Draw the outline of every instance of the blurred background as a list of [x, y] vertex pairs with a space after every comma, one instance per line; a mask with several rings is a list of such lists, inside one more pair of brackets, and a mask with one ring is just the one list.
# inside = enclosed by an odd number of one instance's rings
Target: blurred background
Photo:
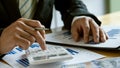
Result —
[[[120, 10], [120, 5], [119, 7], [120, 1], [120, 0], [82, 0], [86, 5], [89, 11], [92, 13], [97, 16], [101, 16], [106, 14], [109, 13], [116, 12]], [[61, 18], [61, 14], [60, 16], [59, 11], [57, 11], [54, 9], [52, 10], [54, 10], [53, 14], [53, 18], [51, 26], [51, 28], [54, 28], [64, 26], [62, 21]], [[57, 23], [56, 24], [56, 22], [57, 22]]]

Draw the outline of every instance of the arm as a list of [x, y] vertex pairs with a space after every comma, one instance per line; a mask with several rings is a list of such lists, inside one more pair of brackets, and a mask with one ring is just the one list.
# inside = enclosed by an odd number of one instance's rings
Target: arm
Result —
[[[107, 34], [103, 31], [105, 30], [102, 30], [101, 26], [100, 28], [101, 23], [97, 18], [97, 17], [90, 13], [87, 9], [86, 5], [80, 0], [66, 0], [62, 1], [64, 0], [60, 1], [62, 0], [58, 0], [55, 2], [55, 6], [57, 10], [59, 10], [62, 16], [62, 19], [64, 23], [64, 27], [71, 30], [71, 32], [72, 36], [75, 41], [81, 41], [79, 40], [83, 38], [85, 43], [88, 43], [90, 41], [89, 36], [92, 35], [93, 37], [94, 42], [97, 43], [101, 42], [105, 42], [108, 38]], [[76, 17], [80, 17], [78, 18], [74, 21], [74, 20], [72, 19]]]
[[45, 32], [44, 30], [38, 31], [33, 28], [37, 28], [44, 27], [39, 21], [35, 20], [28, 19], [22, 18], [21, 18], [17, 20], [3, 30], [0, 37], [0, 54], [5, 54], [11, 50], [15, 47], [18, 46], [22, 48], [23, 49], [27, 49], [30, 45], [36, 41], [40, 44], [42, 49], [45, 49], [45, 35], [44, 37]]
[[77, 16], [88, 16], [94, 19], [97, 24], [100, 25], [101, 23], [97, 18], [97, 17], [90, 13], [87, 8], [85, 4], [80, 0], [56, 0], [55, 2], [55, 6], [57, 10], [59, 10], [62, 16], [62, 21], [63, 19], [65, 28], [70, 29], [71, 29], [71, 23], [74, 17]]

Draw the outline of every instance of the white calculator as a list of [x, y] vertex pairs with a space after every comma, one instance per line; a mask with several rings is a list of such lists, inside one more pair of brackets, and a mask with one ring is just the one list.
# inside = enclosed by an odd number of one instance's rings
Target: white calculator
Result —
[[69, 60], [73, 58], [72, 54], [69, 53], [66, 49], [61, 46], [49, 46], [49, 44], [47, 50], [42, 50], [39, 46], [39, 44], [35, 43], [31, 45], [34, 47], [29, 48], [26, 52], [26, 54], [30, 64], [32, 65], [41, 64], [49, 63], [62, 61]]

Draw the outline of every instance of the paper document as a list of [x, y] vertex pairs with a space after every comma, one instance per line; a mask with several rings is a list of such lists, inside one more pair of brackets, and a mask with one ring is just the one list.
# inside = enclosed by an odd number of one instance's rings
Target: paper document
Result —
[[80, 42], [75, 42], [72, 38], [70, 31], [65, 30], [63, 31], [51, 33], [46, 35], [46, 41], [49, 43], [61, 44], [70, 45], [79, 46], [83, 47], [87, 47], [102, 48], [116, 49], [120, 50], [120, 41], [119, 43], [120, 37], [120, 26], [113, 26], [115, 27], [111, 26], [105, 26], [103, 29], [108, 33], [109, 37], [109, 38], [106, 42], [97, 44], [94, 43], [92, 37], [90, 38], [90, 42], [87, 44], [85, 44], [83, 40], [78, 41]]
[[120, 68], [120, 57], [115, 57], [113, 58], [107, 58], [99, 60], [93, 61], [91, 63], [92, 67], [95, 68], [99, 67], [100, 68]]
[[12, 68], [12, 67], [4, 63], [0, 62], [0, 68]]
[[89, 63], [89, 65], [88, 67], [88, 63], [82, 63], [70, 64], [62, 65], [62, 68], [120, 68], [120, 57], [116, 57], [112, 58], [108, 58], [97, 60], [95, 60]]
[[[81, 48], [75, 48], [65, 47], [67, 51], [68, 50], [73, 56], [73, 58], [74, 59], [60, 62], [46, 64], [36, 65], [30, 65], [28, 59], [27, 59], [25, 54], [25, 50], [20, 49], [22, 48], [16, 47], [12, 50], [12, 51], [7, 54], [3, 59], [5, 61], [9, 64], [14, 68], [61, 68], [63, 64], [71, 64], [82, 63], [87, 62], [98, 59], [105, 57], [106, 56], [101, 55], [91, 51]], [[33, 43], [30, 47], [30, 48], [34, 48], [38, 47], [38, 44], [36, 43], [35, 42], [33, 46]], [[48, 46], [52, 46], [54, 45], [46, 44]]]

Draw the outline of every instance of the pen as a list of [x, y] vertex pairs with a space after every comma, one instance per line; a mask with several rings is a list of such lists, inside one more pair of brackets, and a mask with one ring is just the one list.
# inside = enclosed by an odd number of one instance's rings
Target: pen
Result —
[[42, 30], [50, 30], [47, 28], [41, 27], [39, 28], [34, 28], [34, 29], [39, 31]]

